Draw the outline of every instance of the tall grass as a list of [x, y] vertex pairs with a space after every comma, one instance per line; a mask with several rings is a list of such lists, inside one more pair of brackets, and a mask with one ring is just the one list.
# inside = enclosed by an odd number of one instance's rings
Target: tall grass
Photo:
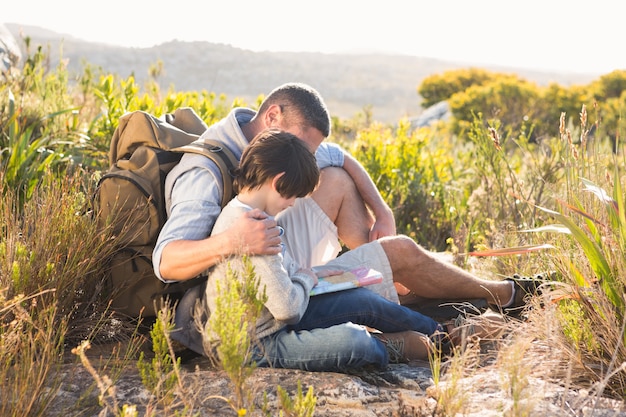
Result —
[[571, 133], [561, 124], [562, 137], [570, 148], [568, 163], [568, 177], [572, 179], [564, 199], [557, 199], [554, 209], [540, 208], [554, 219], [555, 227], [541, 230], [557, 233], [555, 246], [561, 249], [554, 258], [562, 270], [566, 286], [561, 286], [556, 293], [557, 322], [576, 362], [582, 364], [591, 384], [599, 392], [608, 392], [620, 398], [626, 398], [626, 373], [623, 365], [626, 361], [626, 316], [624, 312], [626, 283], [626, 219], [624, 191], [624, 148], [619, 149], [618, 155], [611, 152], [610, 145], [596, 141], [589, 142], [586, 133], [587, 114], [584, 106], [581, 112], [581, 135], [578, 141], [573, 141]]
[[[3, 235], [0, 244], [0, 287], [6, 290], [8, 299], [22, 294], [28, 296], [44, 292], [38, 297], [42, 306], [55, 306], [58, 318], [77, 323], [99, 311], [104, 311], [98, 298], [103, 284], [103, 262], [111, 252], [106, 231], [100, 234], [88, 210], [92, 188], [80, 174], [67, 177], [65, 181], [43, 181], [20, 212], [13, 203], [16, 193], [0, 182], [0, 190], [7, 197], [0, 202], [0, 229]], [[87, 330], [73, 325], [66, 336], [72, 338]]]
[[89, 336], [96, 331], [95, 326], [105, 307], [99, 308], [100, 300], [97, 296], [102, 281], [101, 263], [109, 251], [105, 235], [98, 235], [94, 224], [85, 210], [88, 191], [80, 176], [67, 177], [66, 182], [50, 181], [35, 189], [33, 194], [20, 211], [14, 203], [17, 199], [16, 192], [0, 181], [0, 192], [6, 196], [0, 202], [0, 326], [0, 377], [3, 382], [0, 392], [1, 415], [42, 415], [59, 382], [58, 366], [62, 363], [66, 344]]
[[60, 373], [58, 372], [64, 348], [64, 336], [68, 326], [62, 319], [59, 323], [58, 312], [54, 304], [44, 299], [53, 291], [44, 291], [28, 296], [20, 295], [9, 298], [0, 290], [0, 380], [2, 384], [0, 391], [0, 416], [43, 416], [49, 404], [56, 394], [56, 390], [60, 385]]

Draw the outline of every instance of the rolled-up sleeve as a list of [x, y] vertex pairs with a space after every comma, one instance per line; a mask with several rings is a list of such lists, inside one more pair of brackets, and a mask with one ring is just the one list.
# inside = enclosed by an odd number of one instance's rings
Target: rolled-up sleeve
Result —
[[321, 169], [328, 167], [343, 167], [344, 161], [344, 152], [342, 148], [338, 145], [334, 143], [327, 142], [323, 142], [318, 148], [315, 155], [317, 160], [318, 167]]
[[153, 265], [156, 276], [164, 282], [171, 282], [163, 279], [160, 273], [160, 262], [163, 249], [168, 243], [177, 240], [200, 240], [209, 237], [220, 211], [221, 192], [218, 186], [214, 174], [205, 168], [193, 168], [180, 176], [174, 184], [171, 197], [170, 215], [159, 235], [153, 253]]

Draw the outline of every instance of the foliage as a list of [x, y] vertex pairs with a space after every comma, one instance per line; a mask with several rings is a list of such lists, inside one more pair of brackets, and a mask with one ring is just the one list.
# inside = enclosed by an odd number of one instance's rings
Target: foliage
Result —
[[103, 281], [103, 262], [113, 249], [107, 244], [109, 233], [106, 229], [99, 232], [88, 211], [92, 186], [80, 171], [62, 181], [56, 181], [50, 173], [45, 176], [41, 186], [37, 188], [21, 210], [15, 207], [16, 191], [9, 189], [0, 181], [0, 194], [5, 195], [0, 204], [0, 286], [9, 298], [22, 294], [27, 296], [45, 291], [40, 297], [40, 307], [54, 305], [60, 325], [66, 320], [73, 323], [65, 337], [71, 339], [84, 337], [84, 332], [89, 332], [90, 327], [79, 324], [107, 309], [100, 297]]
[[260, 281], [255, 273], [253, 264], [247, 256], [243, 256], [240, 260], [234, 260], [228, 263], [226, 280], [217, 282], [218, 296], [216, 300], [216, 309], [210, 313], [210, 317], [204, 328], [204, 339], [205, 351], [210, 355], [216, 355], [220, 366], [224, 369], [232, 383], [235, 399], [227, 401], [236, 412], [240, 414], [255, 408], [252, 399], [252, 389], [247, 385], [246, 381], [255, 369], [255, 364], [251, 359], [257, 320], [267, 299], [265, 292], [259, 289]]
[[[58, 148], [64, 144], [54, 140], [47, 130], [45, 122], [45, 118], [52, 118], [66, 112], [61, 112], [49, 115], [40, 121], [34, 122], [26, 126], [20, 123], [19, 114], [16, 110], [14, 96], [9, 90], [8, 111], [8, 119], [2, 130], [0, 138], [0, 170], [1, 174], [0, 178], [6, 185], [5, 189], [17, 190], [17, 209], [20, 210], [26, 200], [30, 199], [35, 189], [43, 178], [46, 170], [52, 171], [56, 169], [63, 158], [63, 154], [53, 148]], [[40, 137], [34, 137], [37, 133]]]
[[530, 369], [524, 366], [523, 358], [529, 348], [529, 343], [524, 342], [511, 345], [503, 348], [499, 355], [501, 385], [512, 401], [511, 408], [503, 415], [508, 416], [531, 416], [531, 405], [527, 400], [532, 397], [531, 386], [529, 379]]
[[[126, 79], [121, 79], [111, 74], [100, 76], [100, 82], [94, 88], [93, 93], [103, 104], [103, 111], [90, 124], [88, 133], [100, 155], [100, 162], [98, 166], [102, 169], [108, 167], [101, 162], [107, 160], [105, 154], [108, 153], [110, 140], [118, 124], [119, 119], [124, 113], [140, 110], [159, 116], [172, 112], [180, 107], [192, 107], [204, 122], [210, 125], [226, 116], [230, 108], [227, 104], [225, 96], [205, 91], [182, 93], [170, 89], [163, 98], [157, 83], [153, 82], [148, 84], [146, 93], [140, 95], [140, 86], [137, 85], [133, 76]], [[232, 105], [244, 105], [239, 101], [235, 101]]]
[[526, 126], [529, 121], [534, 121], [538, 119], [535, 112], [538, 108], [537, 103], [540, 96], [539, 90], [536, 85], [513, 77], [501, 77], [480, 85], [474, 85], [452, 96], [449, 101], [450, 107], [455, 119], [453, 130], [457, 133], [467, 131], [474, 115], [478, 115], [479, 119], [484, 120], [486, 125], [492, 125], [498, 120], [505, 132], [528, 131], [531, 126]]
[[565, 336], [593, 379], [604, 382], [611, 393], [622, 398], [626, 389], [626, 374], [617, 366], [626, 360], [626, 337], [623, 330], [626, 318], [624, 314], [626, 281], [626, 228], [623, 162], [607, 148], [606, 144], [595, 143], [587, 147], [587, 115], [584, 107], [581, 116], [581, 129], [583, 133], [577, 143], [571, 140], [571, 133], [561, 123], [562, 140], [569, 144], [570, 151], [567, 157], [566, 176], [571, 184], [565, 194], [565, 199], [557, 199], [555, 208], [539, 207], [550, 215], [559, 227], [544, 228], [534, 231], [558, 233], [555, 247], [562, 248], [555, 258], [563, 271], [567, 286], [558, 293], [559, 323]]
[[303, 395], [302, 387], [300, 381], [297, 382], [297, 390], [294, 399], [290, 398], [286, 390], [279, 386], [276, 388], [281, 406], [280, 416], [291, 417], [312, 417], [315, 411], [316, 399], [312, 386], [308, 388], [306, 395]]
[[538, 142], [546, 138], [550, 138], [559, 137], [559, 124], [555, 122], [559, 120], [562, 114], [566, 114], [569, 119], [565, 122], [571, 125], [578, 121], [581, 106], [589, 101], [588, 92], [586, 87], [578, 86], [571, 86], [567, 88], [552, 82], [546, 87], [539, 90], [540, 97], [535, 103], [535, 119], [533, 119], [533, 129], [536, 133], [535, 137]]
[[[480, 120], [476, 118], [468, 135], [473, 145], [468, 156], [474, 163], [471, 171], [469, 188], [473, 190], [466, 203], [469, 209], [467, 220], [469, 230], [484, 231], [486, 240], [482, 242], [478, 239], [471, 239], [466, 249], [470, 250], [478, 243], [492, 245], [501, 238], [502, 225], [508, 225], [512, 231], [528, 227], [534, 227], [542, 224], [544, 220], [535, 209], [529, 207], [522, 202], [531, 201], [538, 204], [546, 200], [559, 182], [561, 177], [563, 147], [561, 143], [556, 141], [544, 141], [541, 147], [531, 142], [523, 132], [515, 136], [500, 136], [497, 123], [494, 127], [484, 128]], [[522, 244], [530, 243], [523, 239]], [[499, 245], [505, 243], [500, 240]]]
[[597, 80], [591, 83], [590, 88], [594, 100], [599, 101], [605, 101], [614, 98], [620, 98], [626, 89], [626, 70], [616, 70], [608, 74], [603, 75]]
[[398, 233], [406, 234], [422, 244], [436, 250], [445, 250], [447, 239], [451, 235], [452, 223], [449, 214], [451, 210], [445, 185], [455, 175], [451, 152], [452, 144], [443, 141], [435, 142], [431, 132], [427, 130], [410, 132], [408, 122], [400, 122], [399, 128], [394, 131], [379, 124], [374, 124], [370, 127], [359, 131], [357, 137], [350, 145], [350, 151], [363, 165], [370, 174], [381, 194], [393, 210], [396, 220]]
[[39, 48], [38, 52], [26, 59], [21, 77], [10, 75], [0, 86], [0, 179], [8, 189], [18, 190], [17, 208], [22, 206], [48, 171], [62, 178], [67, 174], [69, 169], [80, 159], [80, 151], [83, 147], [82, 136], [76, 126], [77, 116], [68, 87], [68, 75], [62, 62], [54, 72], [47, 74], [45, 56]]
[[603, 76], [588, 85], [564, 87], [551, 82], [547, 87], [540, 87], [514, 75], [501, 73], [494, 73], [474, 68], [449, 71], [424, 78], [417, 91], [423, 97], [422, 106], [427, 107], [444, 100], [449, 102], [453, 113], [452, 128], [455, 133], [463, 135], [476, 115], [488, 124], [492, 124], [497, 118], [501, 125], [500, 131], [506, 134], [524, 129], [531, 140], [557, 136], [559, 115], [564, 112], [575, 121], [579, 108], [583, 105], [597, 110], [599, 119], [602, 123], [594, 127], [592, 132], [595, 136], [615, 140], [624, 108], [626, 97], [622, 94], [626, 88], [626, 71], [618, 70]]
[[171, 309], [160, 309], [150, 332], [154, 356], [150, 362], [146, 360], [144, 352], [141, 353], [137, 364], [143, 385], [157, 398], [158, 402], [168, 405], [172, 403], [174, 395], [173, 391], [179, 381], [178, 374], [178, 369], [180, 366], [180, 358], [176, 359], [170, 354], [170, 344], [168, 340], [169, 333], [174, 329]]
[[464, 390], [462, 384], [462, 378], [478, 367], [478, 358], [477, 351], [479, 347], [477, 343], [468, 345], [464, 350], [461, 346], [454, 347], [454, 355], [451, 356], [445, 366], [449, 368], [446, 373], [450, 377], [445, 381], [441, 381], [441, 375], [443, 364], [442, 352], [437, 350], [432, 353], [431, 366], [435, 383], [431, 390], [431, 394], [437, 401], [437, 407], [438, 415], [449, 416], [462, 415], [466, 413], [469, 402], [469, 393]]

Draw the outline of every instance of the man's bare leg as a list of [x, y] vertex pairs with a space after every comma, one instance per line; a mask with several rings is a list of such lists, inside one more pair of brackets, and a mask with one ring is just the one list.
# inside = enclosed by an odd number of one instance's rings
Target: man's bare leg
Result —
[[[511, 299], [513, 291], [510, 282], [481, 279], [454, 265], [437, 259], [407, 236], [396, 236], [379, 239], [389, 259], [394, 275], [394, 282], [399, 295], [404, 295], [410, 292], [420, 297], [432, 299], [461, 300], [484, 298], [489, 304], [500, 305], [505, 304]], [[339, 238], [348, 248], [352, 249], [368, 242], [370, 229], [374, 220], [357, 191], [353, 181], [342, 168], [331, 168], [322, 169], [319, 187], [311, 196], [338, 228]]]
[[321, 170], [320, 182], [318, 188], [310, 195], [314, 200], [333, 222], [337, 226], [339, 239], [349, 248], [353, 249], [369, 241], [369, 232], [374, 222], [373, 217], [366, 207], [353, 182], [347, 172], [340, 168], [331, 167]]
[[[499, 305], [508, 301], [512, 295], [512, 288], [510, 283], [502, 281], [483, 280], [451, 264], [438, 260], [405, 235], [380, 239], [390, 261], [394, 275], [394, 282], [399, 295], [406, 295], [409, 291], [422, 298], [451, 300], [458, 299], [486, 298], [489, 303]], [[350, 177], [342, 168], [330, 168], [321, 170], [320, 184], [311, 196], [337, 227], [339, 238], [348, 248], [352, 249], [368, 242], [370, 229], [374, 221]]]
[[393, 273], [394, 282], [399, 284], [418, 296], [431, 299], [464, 300], [478, 298], [485, 298], [488, 303], [501, 306], [509, 302], [513, 295], [513, 287], [509, 281], [500, 281], [481, 279], [466, 271], [450, 263], [437, 259], [407, 236], [401, 235], [379, 239], [389, 260]]

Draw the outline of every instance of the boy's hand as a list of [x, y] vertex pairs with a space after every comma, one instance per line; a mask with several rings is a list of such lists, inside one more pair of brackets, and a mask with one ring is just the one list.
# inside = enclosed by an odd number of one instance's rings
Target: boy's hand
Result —
[[339, 275], [343, 274], [346, 271], [339, 269], [321, 269], [323, 270], [318, 270], [315, 272], [317, 276], [317, 277], [321, 278]]
[[311, 278], [313, 281], [314, 286], [316, 286], [318, 283], [318, 274], [310, 268], [301, 268], [296, 272], [300, 273], [304, 273], [311, 277]]

